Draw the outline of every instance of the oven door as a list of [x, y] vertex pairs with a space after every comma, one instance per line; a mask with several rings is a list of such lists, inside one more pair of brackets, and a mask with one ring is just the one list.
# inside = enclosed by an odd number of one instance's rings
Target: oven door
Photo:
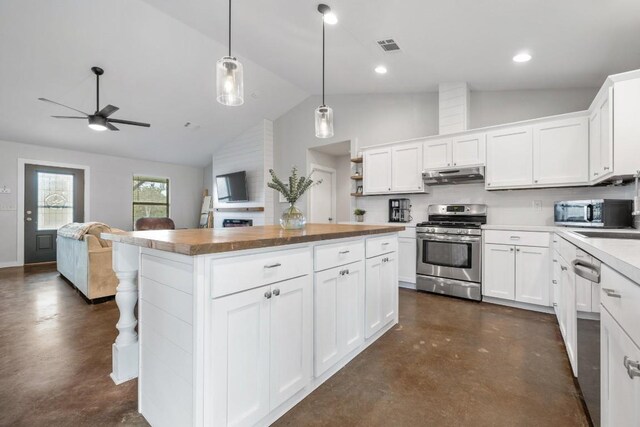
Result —
[[418, 234], [418, 249], [417, 274], [475, 282], [481, 282], [481, 236], [457, 236], [426, 234]]

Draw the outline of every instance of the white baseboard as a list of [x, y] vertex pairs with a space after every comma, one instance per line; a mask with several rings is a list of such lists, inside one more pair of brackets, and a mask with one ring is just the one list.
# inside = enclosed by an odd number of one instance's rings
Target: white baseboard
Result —
[[416, 290], [416, 284], [414, 283], [399, 281], [399, 287], [402, 288]]
[[10, 262], [0, 262], [0, 268], [4, 268], [15, 267], [23, 266], [17, 261], [12, 261]]
[[555, 314], [553, 307], [544, 306], [540, 306], [533, 304], [531, 304], [491, 297], [483, 296], [482, 302], [490, 303], [500, 305], [516, 308], [532, 311], [540, 312], [550, 314]]

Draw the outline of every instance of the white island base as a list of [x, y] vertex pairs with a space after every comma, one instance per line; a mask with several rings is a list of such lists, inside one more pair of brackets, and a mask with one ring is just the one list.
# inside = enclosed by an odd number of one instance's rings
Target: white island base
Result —
[[[247, 250], [192, 256], [114, 242], [115, 254], [128, 255], [126, 263], [114, 259], [114, 267], [125, 266], [131, 271], [131, 248], [139, 252], [139, 385], [139, 411], [152, 426], [240, 426], [269, 425], [294, 406], [398, 322], [397, 233], [390, 233]], [[115, 349], [114, 344], [114, 368], [117, 363]], [[126, 335], [129, 348], [131, 336]]]

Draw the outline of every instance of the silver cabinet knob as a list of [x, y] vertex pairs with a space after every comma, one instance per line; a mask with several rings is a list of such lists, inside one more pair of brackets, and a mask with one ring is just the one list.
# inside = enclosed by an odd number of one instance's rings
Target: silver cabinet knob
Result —
[[280, 290], [278, 289], [274, 289], [272, 293], [273, 293], [274, 296], [279, 296], [280, 294]]
[[598, 173], [596, 172], [593, 173], [594, 176], [598, 176]]
[[627, 372], [630, 378], [630, 379], [634, 379], [636, 377], [640, 377], [640, 362], [631, 360], [628, 356], [625, 356], [623, 362], [624, 367], [627, 369]]
[[266, 297], [264, 298], [270, 299], [272, 297], [272, 293], [270, 291], [266, 291], [268, 292], [265, 292], [264, 296]]
[[487, 183], [487, 186], [490, 186], [491, 184], [492, 183]]
[[606, 166], [603, 168], [605, 171], [610, 170], [610, 167]]
[[557, 280], [553, 279], [555, 280], [552, 280], [553, 285], [554, 284], [557, 284]]
[[447, 163], [447, 166], [451, 166], [451, 164], [449, 163]]
[[510, 248], [510, 252], [513, 252], [514, 250], [514, 248]]
[[534, 183], [538, 183], [538, 180], [534, 180]]
[[561, 266], [561, 270], [563, 271], [567, 271], [568, 268], [565, 266]]

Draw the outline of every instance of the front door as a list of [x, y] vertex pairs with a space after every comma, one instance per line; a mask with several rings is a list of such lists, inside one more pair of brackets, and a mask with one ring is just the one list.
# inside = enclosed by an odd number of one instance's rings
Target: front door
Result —
[[24, 259], [25, 264], [32, 263], [51, 262], [56, 260], [56, 242], [57, 230], [65, 224], [84, 221], [84, 170], [27, 164], [25, 168], [25, 191], [24, 198], [25, 202], [24, 223]]

